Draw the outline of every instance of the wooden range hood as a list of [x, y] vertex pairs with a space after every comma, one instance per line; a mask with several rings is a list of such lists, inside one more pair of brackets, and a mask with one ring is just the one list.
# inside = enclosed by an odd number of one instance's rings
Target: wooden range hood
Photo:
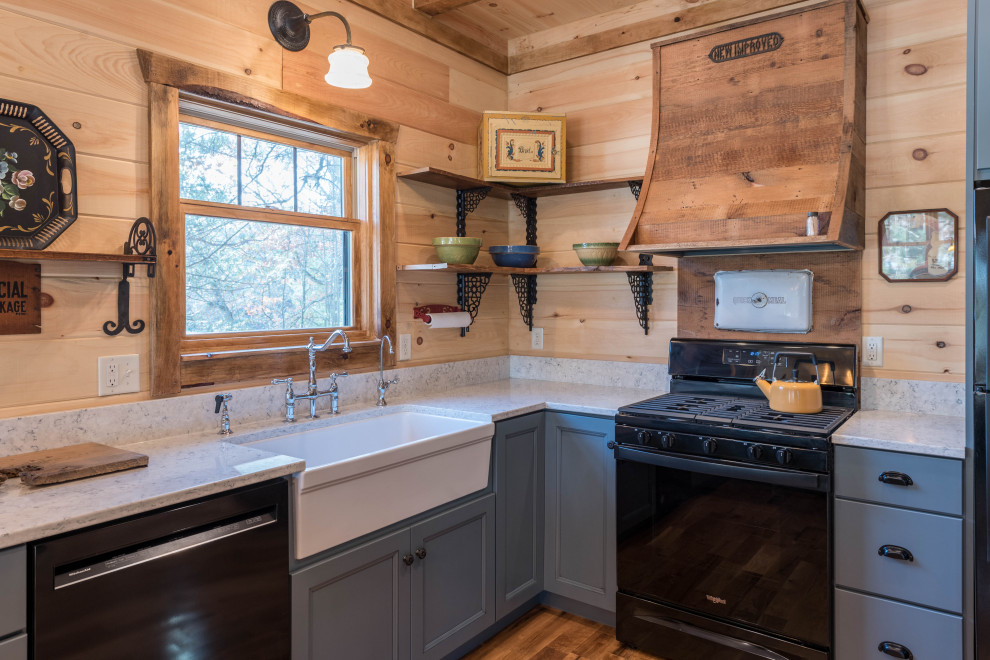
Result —
[[[685, 255], [846, 250], [863, 249], [865, 166], [866, 13], [857, 0], [830, 0], [763, 18], [745, 20], [697, 34], [654, 43], [654, 118], [649, 159], [639, 201], [621, 244], [623, 250], [648, 253]], [[817, 235], [806, 235], [808, 212], [819, 212], [820, 228]]]

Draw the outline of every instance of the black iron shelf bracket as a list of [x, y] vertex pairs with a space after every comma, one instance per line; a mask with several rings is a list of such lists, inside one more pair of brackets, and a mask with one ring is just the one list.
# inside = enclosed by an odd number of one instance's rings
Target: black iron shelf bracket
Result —
[[523, 321], [528, 327], [531, 332], [533, 328], [533, 311], [537, 298], [537, 275], [512, 274], [511, 276], [518, 300], [520, 311]]
[[537, 199], [534, 197], [529, 197], [523, 194], [514, 193], [511, 196], [517, 208], [525, 220], [526, 226], [526, 246], [537, 246]]
[[[649, 335], [649, 306], [653, 304], [653, 272], [628, 272], [627, 276], [632, 293], [638, 321], [643, 330], [645, 335]], [[653, 262], [653, 254], [639, 254], [639, 266], [651, 266]]]
[[640, 196], [643, 180], [632, 180], [628, 182], [628, 184], [631, 192], [638, 202]]
[[[458, 273], [457, 278], [457, 302], [461, 309], [470, 313], [472, 325], [476, 318], [482, 297], [489, 283], [492, 273], [488, 272], [480, 273]], [[461, 336], [464, 337], [469, 328], [461, 328]]]
[[479, 188], [461, 189], [456, 190], [456, 237], [466, 237], [466, 218], [468, 214], [473, 212], [478, 206], [487, 196], [492, 187], [477, 187]]
[[[138, 319], [131, 323], [129, 310], [130, 294], [129, 278], [134, 277], [137, 265], [145, 265], [147, 270], [147, 277], [154, 278], [156, 273], [156, 265], [153, 260], [146, 264], [140, 264], [128, 263], [122, 264], [122, 278], [118, 284], [118, 313], [116, 322], [108, 321], [103, 324], [103, 332], [110, 336], [116, 336], [125, 330], [131, 334], [137, 334], [143, 331], [146, 326], [145, 321]], [[123, 246], [123, 254], [128, 255], [138, 255], [156, 258], [156, 234], [152, 224], [148, 218], [141, 217], [132, 224], [128, 239]]]

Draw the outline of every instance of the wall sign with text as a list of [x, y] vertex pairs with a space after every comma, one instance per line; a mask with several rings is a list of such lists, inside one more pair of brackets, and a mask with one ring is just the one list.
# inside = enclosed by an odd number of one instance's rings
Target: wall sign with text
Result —
[[41, 289], [40, 282], [41, 266], [37, 264], [27, 264], [9, 261], [0, 261], [0, 334], [6, 335], [17, 334], [36, 334], [41, 332]]

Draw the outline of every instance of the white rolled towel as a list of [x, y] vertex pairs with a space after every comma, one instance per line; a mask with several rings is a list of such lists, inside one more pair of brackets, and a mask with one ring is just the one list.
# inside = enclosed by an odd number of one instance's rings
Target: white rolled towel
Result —
[[459, 328], [466, 327], [471, 325], [471, 316], [469, 312], [453, 312], [451, 313], [435, 313], [430, 315], [431, 321], [426, 325], [431, 328]]

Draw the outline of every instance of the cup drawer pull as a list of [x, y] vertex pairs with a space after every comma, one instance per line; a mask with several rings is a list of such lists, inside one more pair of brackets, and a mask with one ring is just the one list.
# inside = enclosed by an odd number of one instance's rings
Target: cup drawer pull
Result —
[[914, 484], [913, 479], [908, 475], [904, 473], [893, 471], [885, 471], [879, 475], [878, 481], [887, 484], [901, 486], [910, 486]]
[[913, 660], [914, 658], [913, 653], [906, 647], [897, 643], [886, 641], [881, 643], [877, 646], [879, 651], [892, 657], [899, 658], [903, 660]]
[[878, 555], [882, 557], [886, 557], [903, 561], [914, 561], [913, 554], [908, 550], [900, 546], [892, 545], [883, 545], [878, 550]]

